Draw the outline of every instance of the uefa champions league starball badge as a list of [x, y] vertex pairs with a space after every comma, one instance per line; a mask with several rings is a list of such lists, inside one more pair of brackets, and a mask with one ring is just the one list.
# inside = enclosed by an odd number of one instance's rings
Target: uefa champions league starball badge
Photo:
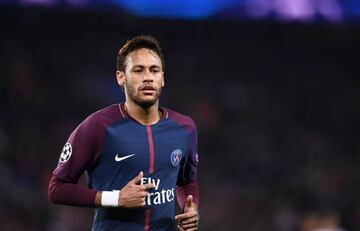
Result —
[[66, 143], [63, 148], [59, 159], [60, 163], [63, 163], [69, 160], [71, 156], [72, 152], [72, 148], [70, 143]]
[[177, 166], [180, 163], [182, 156], [183, 153], [182, 152], [180, 149], [178, 149], [174, 150], [171, 154], [171, 162], [173, 166]]

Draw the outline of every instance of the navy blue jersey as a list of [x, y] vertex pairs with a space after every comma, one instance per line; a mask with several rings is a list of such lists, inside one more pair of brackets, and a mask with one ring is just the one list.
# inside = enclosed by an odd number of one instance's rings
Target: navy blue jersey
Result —
[[151, 183], [155, 184], [155, 189], [150, 190], [146, 200], [146, 207], [134, 209], [100, 207], [96, 209], [93, 224], [93, 230], [130, 230], [134, 231], [153, 230], [175, 230], [175, 207], [176, 195], [175, 191], [176, 185], [182, 185], [196, 181], [198, 160], [197, 129], [191, 118], [165, 108], [160, 108], [162, 116], [159, 122], [153, 125], [142, 125], [130, 117], [124, 109], [124, 104], [117, 104], [98, 111], [91, 115], [78, 126], [70, 136], [61, 154], [58, 165], [54, 172], [55, 176], [67, 182], [76, 183], [83, 172], [87, 174], [89, 188], [98, 191], [105, 191], [120, 190], [141, 171], [145, 172], [141, 184]]

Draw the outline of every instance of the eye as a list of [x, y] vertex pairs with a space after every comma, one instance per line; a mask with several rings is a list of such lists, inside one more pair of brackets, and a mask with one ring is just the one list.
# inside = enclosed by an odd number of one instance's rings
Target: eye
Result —
[[156, 73], [161, 72], [157, 69], [152, 69], [151, 71], [152, 73]]
[[136, 73], [141, 73], [142, 71], [142, 69], [136, 69], [132, 71]]

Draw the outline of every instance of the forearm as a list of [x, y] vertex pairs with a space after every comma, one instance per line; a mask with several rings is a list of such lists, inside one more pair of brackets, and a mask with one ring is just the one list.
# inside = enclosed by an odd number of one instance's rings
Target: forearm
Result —
[[[95, 207], [101, 204], [97, 204], [96, 198], [97, 196], [97, 191], [75, 184], [63, 181], [55, 176], [53, 176], [49, 184], [48, 193], [49, 198], [53, 203], [60, 204], [75, 206], [86, 207]], [[100, 199], [101, 202], [101, 196]]]
[[186, 199], [188, 195], [192, 195], [193, 197], [193, 201], [196, 205], [196, 209], [198, 207], [199, 203], [199, 186], [197, 181], [196, 181], [183, 185], [178, 185], [176, 186], [176, 190], [177, 200], [180, 207], [183, 211], [185, 205]]

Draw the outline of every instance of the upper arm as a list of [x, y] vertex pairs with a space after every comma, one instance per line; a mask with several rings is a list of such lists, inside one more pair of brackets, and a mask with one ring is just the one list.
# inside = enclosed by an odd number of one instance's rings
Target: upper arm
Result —
[[186, 152], [185, 157], [181, 163], [180, 170], [180, 172], [178, 176], [177, 183], [179, 185], [184, 185], [197, 180], [197, 169], [199, 161], [198, 152], [198, 135], [197, 128], [194, 122], [191, 120], [190, 128], [188, 138], [189, 136], [189, 143], [188, 148]]
[[96, 119], [97, 118], [89, 117], [84, 121], [73, 131], [65, 144], [60, 156], [57, 167], [53, 172], [54, 175], [59, 178], [68, 182], [76, 183], [83, 172], [92, 167], [95, 163], [99, 155], [100, 150], [103, 137], [104, 128], [102, 128], [101, 122]]

